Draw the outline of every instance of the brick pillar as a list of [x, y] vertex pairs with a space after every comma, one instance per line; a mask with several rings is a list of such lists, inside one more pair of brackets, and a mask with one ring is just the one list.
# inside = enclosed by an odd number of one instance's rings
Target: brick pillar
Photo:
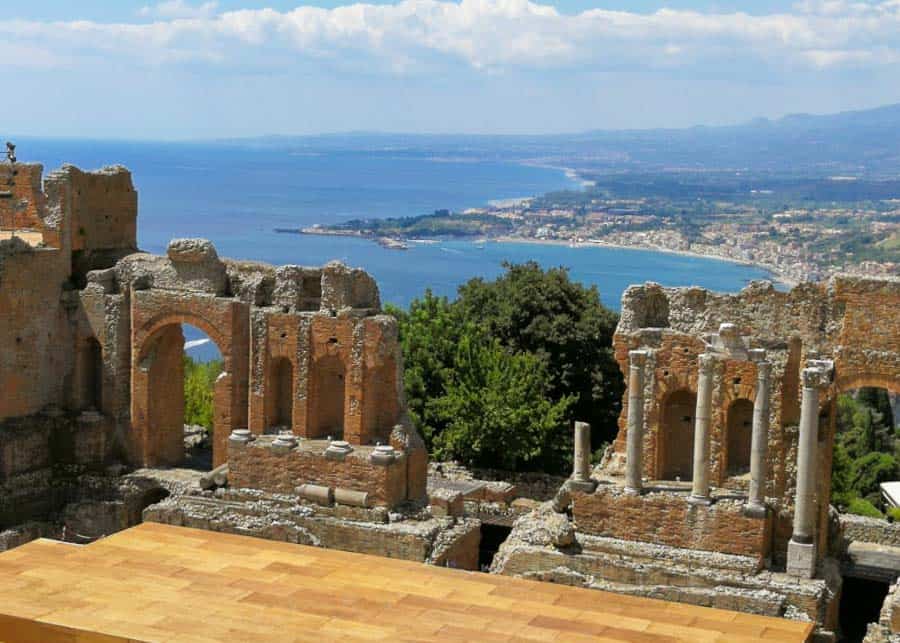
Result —
[[709, 433], [713, 384], [713, 375], [715, 359], [713, 355], [705, 353], [699, 356], [699, 368], [698, 389], [695, 416], [694, 447], [692, 482], [692, 492], [689, 500], [696, 504], [709, 504], [710, 500], [709, 465]]
[[812, 578], [815, 574], [816, 562], [815, 533], [816, 511], [816, 467], [818, 432], [819, 392], [823, 375], [820, 368], [803, 368], [802, 375], [802, 394], [797, 461], [797, 474], [795, 506], [792, 537], [788, 544], [787, 573], [799, 577]]
[[765, 352], [761, 350], [752, 354], [757, 368], [757, 382], [754, 408], [751, 443], [750, 484], [748, 502], [746, 508], [747, 514], [762, 517], [766, 514], [765, 500], [767, 443], [768, 438], [770, 403], [770, 380], [771, 364], [765, 360]]
[[640, 493], [642, 489], [642, 455], [644, 420], [644, 370], [647, 352], [642, 350], [630, 350], [629, 355], [630, 366], [629, 371], [628, 394], [627, 435], [626, 468], [626, 477], [625, 490], [631, 493]]

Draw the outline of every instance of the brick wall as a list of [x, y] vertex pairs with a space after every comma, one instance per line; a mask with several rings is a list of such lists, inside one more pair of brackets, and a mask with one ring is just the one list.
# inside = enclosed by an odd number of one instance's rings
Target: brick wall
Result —
[[121, 166], [107, 167], [95, 172], [84, 172], [72, 166], [66, 166], [60, 171], [66, 174], [70, 185], [71, 203], [70, 226], [73, 251], [85, 251], [103, 249], [137, 249], [137, 193], [133, 187], [130, 172]]
[[42, 189], [41, 180], [43, 169], [42, 165], [33, 163], [15, 165], [16, 174], [12, 176], [13, 184], [9, 185], [10, 169], [8, 164], [4, 163], [0, 165], [0, 192], [10, 192], [12, 197], [0, 197], [0, 229], [27, 229], [40, 230], [43, 226], [40, 215], [43, 211], [45, 199]]
[[67, 275], [65, 258], [59, 249], [30, 249], [21, 240], [0, 241], [0, 348], [0, 419], [33, 414], [50, 404], [63, 406], [65, 400], [66, 382], [72, 367], [71, 337], [62, 306], [61, 286]]
[[[736, 295], [717, 294], [698, 288], [662, 288], [654, 284], [630, 287], [623, 296], [622, 316], [614, 338], [615, 356], [627, 377], [629, 349], [650, 349], [645, 384], [643, 475], [655, 480], [665, 476], [667, 460], [673, 456], [672, 448], [692, 444], [693, 438], [689, 425], [675, 443], [667, 444], [664, 423], [667, 400], [675, 391], [697, 392], [697, 356], [706, 350], [703, 337], [725, 322], [734, 323], [753, 347], [765, 348], [772, 364], [766, 488], [766, 497], [775, 503], [777, 519], [775, 554], [781, 553], [790, 534], [790, 518], [794, 501], [797, 431], [800, 403], [799, 374], [809, 356], [832, 358], [835, 364], [835, 384], [821, 394], [818, 459], [818, 478], [820, 553], [827, 549], [827, 518], [832, 448], [834, 436], [834, 402], [838, 393], [862, 386], [877, 386], [900, 392], [900, 317], [892, 312], [900, 308], [900, 280], [836, 277], [826, 284], [804, 284], [784, 293], [762, 283], [752, 284]], [[729, 477], [729, 415], [736, 401], [756, 399], [756, 367], [744, 361], [723, 360], [715, 366], [710, 433], [710, 478], [713, 485], [743, 490], [747, 482]], [[627, 436], [628, 395], [626, 391], [609, 473], [622, 474]]]
[[278, 453], [270, 446], [271, 440], [265, 436], [247, 445], [229, 444], [228, 458], [229, 468], [229, 485], [236, 488], [247, 488], [264, 490], [269, 492], [294, 495], [296, 487], [302, 484], [310, 484], [368, 492], [370, 505], [393, 507], [407, 498], [407, 460], [404, 454], [391, 464], [384, 466], [370, 463], [368, 457], [371, 449], [359, 448], [340, 461], [326, 458], [324, 452], [327, 442], [317, 442], [313, 445], [306, 444], [287, 453]]
[[689, 504], [685, 495], [665, 492], [652, 493], [641, 496], [624, 493], [619, 488], [602, 486], [593, 494], [573, 493], [573, 517], [578, 530], [586, 534], [654, 543], [689, 549], [706, 550], [755, 557], [762, 563], [769, 550], [769, 520], [744, 516], [741, 502], [720, 501], [708, 506]]

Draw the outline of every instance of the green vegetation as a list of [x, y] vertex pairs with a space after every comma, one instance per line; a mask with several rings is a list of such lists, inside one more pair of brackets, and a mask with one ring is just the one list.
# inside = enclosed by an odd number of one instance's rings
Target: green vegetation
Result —
[[437, 236], [492, 236], [505, 234], [511, 231], [513, 227], [509, 220], [491, 214], [454, 214], [443, 210], [431, 214], [408, 217], [364, 220], [353, 220], [324, 228], [337, 231], [352, 231], [368, 236], [432, 237]]
[[847, 512], [850, 513], [873, 518], [883, 518], [884, 514], [874, 505], [869, 501], [862, 498], [853, 498], [850, 502], [847, 508]]
[[535, 355], [523, 352], [511, 353], [502, 347], [497, 339], [486, 339], [468, 331], [461, 338], [443, 395], [428, 401], [433, 417], [444, 426], [433, 442], [434, 453], [439, 457], [454, 457], [472, 465], [516, 470], [543, 463], [555, 468], [565, 461], [567, 453], [557, 439], [573, 398], [567, 396], [556, 402], [547, 398], [548, 380], [545, 367]]
[[847, 512], [880, 517], [882, 502], [879, 486], [882, 482], [896, 480], [900, 474], [900, 443], [894, 426], [888, 394], [882, 389], [862, 388], [856, 396], [842, 395], [837, 400], [837, 434], [834, 447], [832, 467], [832, 503]]
[[571, 281], [565, 268], [543, 270], [534, 262], [518, 265], [505, 264], [506, 272], [493, 282], [475, 278], [459, 288], [458, 298], [453, 303], [428, 291], [406, 311], [390, 309], [398, 317], [405, 364], [405, 384], [410, 414], [436, 458], [456, 458], [468, 464], [564, 473], [571, 462], [572, 420], [579, 419], [592, 423], [595, 446], [614, 437], [624, 384], [612, 353], [611, 340], [618, 317], [601, 305], [596, 288], [587, 288]]
[[200, 425], [212, 430], [213, 424], [213, 392], [216, 379], [222, 371], [223, 365], [221, 360], [215, 360], [208, 362], [198, 362], [185, 354], [184, 359], [184, 377], [185, 423], [191, 425]]

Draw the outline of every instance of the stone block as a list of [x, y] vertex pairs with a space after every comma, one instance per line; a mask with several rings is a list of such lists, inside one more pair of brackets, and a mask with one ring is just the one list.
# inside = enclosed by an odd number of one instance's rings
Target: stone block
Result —
[[293, 265], [287, 265], [276, 268], [275, 275], [274, 290], [272, 296], [273, 305], [293, 311], [301, 311], [318, 310], [320, 302], [322, 289], [322, 270], [318, 268], [312, 268]]
[[516, 497], [517, 491], [516, 486], [510, 483], [501, 481], [490, 481], [485, 483], [481, 490], [481, 500], [486, 502], [509, 503]]
[[224, 295], [227, 289], [227, 273], [225, 264], [220, 260], [212, 242], [202, 239], [175, 239], [169, 243], [167, 254], [168, 260], [153, 274], [153, 287], [162, 289]]
[[463, 515], [465, 511], [463, 494], [455, 490], [444, 488], [438, 488], [429, 493], [429, 503], [432, 515], [436, 517], [459, 517]]
[[816, 547], [814, 543], [799, 543], [792, 540], [788, 542], [787, 559], [787, 565], [786, 570], [788, 574], [800, 578], [814, 578], [816, 570]]

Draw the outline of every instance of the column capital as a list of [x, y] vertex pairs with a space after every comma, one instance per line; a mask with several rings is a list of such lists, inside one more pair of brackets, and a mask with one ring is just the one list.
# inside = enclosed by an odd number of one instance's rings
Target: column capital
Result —
[[772, 363], [766, 360], [756, 362], [757, 374], [757, 378], [760, 380], [767, 380], [770, 378]]
[[802, 370], [801, 374], [802, 384], [804, 388], [820, 388], [825, 386], [828, 384], [827, 375], [821, 367], [807, 367]]
[[629, 350], [629, 362], [631, 366], [636, 367], [642, 367], [645, 365], [648, 355], [648, 351], [644, 350]]
[[714, 355], [710, 353], [701, 353], [698, 357], [699, 368], [701, 375], [711, 375], [716, 361], [716, 359]]
[[748, 358], [751, 362], [758, 363], [766, 360], [767, 353], [765, 349], [760, 348], [748, 349]]

